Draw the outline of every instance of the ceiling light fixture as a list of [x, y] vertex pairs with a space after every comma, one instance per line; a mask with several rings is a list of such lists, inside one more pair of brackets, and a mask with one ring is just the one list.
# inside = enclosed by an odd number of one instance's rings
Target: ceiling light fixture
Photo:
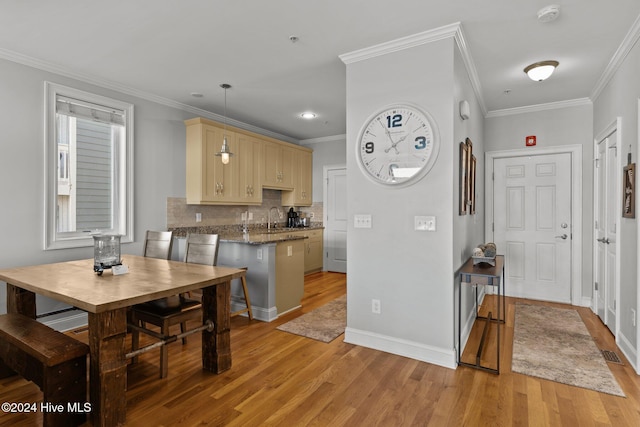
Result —
[[539, 22], [545, 23], [553, 21], [557, 19], [560, 13], [560, 7], [557, 5], [550, 5], [543, 8], [538, 11], [537, 16]]
[[216, 153], [215, 156], [220, 156], [223, 164], [228, 164], [231, 156], [233, 156], [228, 146], [226, 134], [227, 109], [227, 102], [226, 97], [227, 89], [231, 88], [231, 85], [227, 84], [223, 84], [219, 85], [224, 89], [225, 94], [224, 105], [224, 124], [223, 139], [223, 143], [220, 152]]
[[559, 64], [559, 62], [554, 60], [549, 60], [547, 61], [543, 61], [532, 64], [526, 67], [524, 71], [529, 77], [531, 79], [535, 81], [541, 81], [545, 80], [551, 76], [555, 69]]
[[305, 112], [300, 115], [300, 116], [305, 119], [312, 119], [318, 116], [315, 113], [311, 112]]

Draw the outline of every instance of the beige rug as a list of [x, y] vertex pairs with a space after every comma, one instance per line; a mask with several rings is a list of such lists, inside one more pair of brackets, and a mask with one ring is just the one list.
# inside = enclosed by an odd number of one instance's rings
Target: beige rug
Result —
[[512, 365], [511, 371], [618, 396], [625, 396], [576, 310], [516, 303]]
[[330, 342], [343, 333], [346, 326], [346, 295], [334, 300], [314, 310], [288, 322], [276, 328], [279, 330], [325, 342]]

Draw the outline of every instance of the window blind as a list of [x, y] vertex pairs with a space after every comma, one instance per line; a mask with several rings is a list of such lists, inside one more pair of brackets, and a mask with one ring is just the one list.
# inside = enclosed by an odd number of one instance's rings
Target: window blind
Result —
[[107, 107], [74, 99], [69, 97], [58, 95], [56, 98], [56, 113], [108, 124], [121, 126], [125, 126], [125, 111]]

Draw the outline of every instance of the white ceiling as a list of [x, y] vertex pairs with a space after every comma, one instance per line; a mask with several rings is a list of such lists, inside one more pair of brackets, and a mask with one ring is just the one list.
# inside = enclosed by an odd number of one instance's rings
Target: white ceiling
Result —
[[[184, 104], [220, 115], [224, 115], [224, 93], [220, 83], [232, 84], [227, 93], [227, 117], [298, 140], [324, 138], [345, 133], [345, 66], [338, 56], [460, 21], [477, 74], [482, 103], [487, 112], [590, 97], [614, 55], [640, 15], [640, 0], [377, 0], [227, 0], [113, 0], [106, 2], [87, 0], [4, 0], [0, 5], [0, 57], [37, 66], [146, 97]], [[531, 82], [523, 72], [525, 65], [550, 58], [561, 62], [553, 77], [543, 82]], [[561, 17], [550, 23], [537, 22], [537, 11], [550, 4], [560, 5]], [[309, 109], [319, 115], [312, 121], [299, 119], [299, 114]], [[204, 94], [200, 99], [191, 96], [192, 91]], [[300, 39], [294, 44], [289, 39], [293, 34]]]

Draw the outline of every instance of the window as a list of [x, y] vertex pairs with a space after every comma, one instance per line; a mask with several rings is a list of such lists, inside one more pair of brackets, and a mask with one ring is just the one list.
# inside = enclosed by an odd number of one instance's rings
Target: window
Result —
[[67, 248], [93, 245], [92, 232], [98, 231], [105, 233], [122, 235], [122, 242], [133, 241], [133, 105], [55, 84], [45, 82], [46, 109], [45, 163], [46, 185], [46, 233], [45, 249]]

